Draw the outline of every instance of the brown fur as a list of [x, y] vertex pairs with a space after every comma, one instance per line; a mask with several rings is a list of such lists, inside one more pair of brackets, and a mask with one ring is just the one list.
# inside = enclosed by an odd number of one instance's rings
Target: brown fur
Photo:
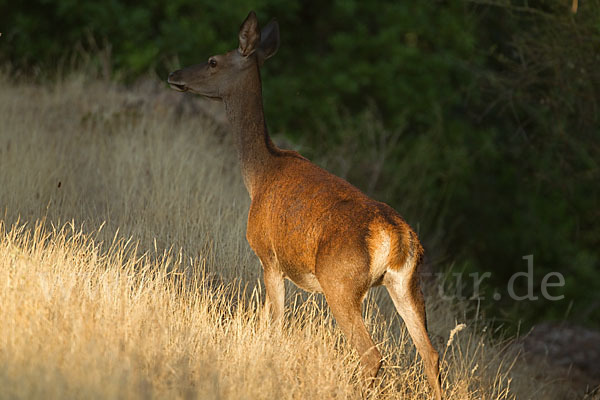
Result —
[[240, 48], [223, 55], [212, 57], [209, 63], [174, 72], [168, 78], [173, 88], [223, 100], [233, 130], [244, 181], [251, 198], [247, 229], [247, 240], [263, 264], [267, 300], [265, 306], [277, 320], [282, 317], [284, 306], [284, 278], [288, 278], [304, 289], [323, 292], [337, 322], [361, 357], [364, 377], [374, 379], [381, 365], [381, 355], [366, 329], [361, 314], [362, 302], [369, 288], [381, 284], [386, 285], [396, 307], [403, 318], [417, 348], [425, 363], [426, 373], [437, 400], [442, 398], [438, 366], [438, 354], [432, 346], [427, 334], [424, 301], [421, 293], [417, 269], [423, 253], [416, 234], [394, 209], [385, 204], [371, 199], [346, 181], [327, 172], [295, 152], [277, 148], [269, 138], [264, 119], [259, 66], [276, 51], [279, 44], [278, 25], [273, 21], [259, 33], [256, 17], [252, 11], [240, 29]]

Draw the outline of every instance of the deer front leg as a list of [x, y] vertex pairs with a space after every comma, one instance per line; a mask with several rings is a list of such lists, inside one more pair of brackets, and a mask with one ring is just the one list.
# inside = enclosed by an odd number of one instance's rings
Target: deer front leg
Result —
[[283, 316], [284, 308], [285, 288], [283, 274], [276, 268], [272, 265], [267, 264], [263, 264], [264, 278], [264, 282], [266, 291], [265, 310], [268, 316], [269, 314], [274, 322], [279, 322]]

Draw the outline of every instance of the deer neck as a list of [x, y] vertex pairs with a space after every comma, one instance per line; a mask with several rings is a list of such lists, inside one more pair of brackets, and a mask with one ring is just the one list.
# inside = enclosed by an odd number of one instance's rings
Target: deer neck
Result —
[[274, 163], [278, 150], [271, 140], [266, 128], [262, 99], [262, 93], [260, 77], [257, 66], [251, 79], [244, 79], [242, 83], [232, 95], [224, 98], [225, 109], [234, 134], [234, 139], [244, 182], [251, 198], [261, 184], [266, 178]]

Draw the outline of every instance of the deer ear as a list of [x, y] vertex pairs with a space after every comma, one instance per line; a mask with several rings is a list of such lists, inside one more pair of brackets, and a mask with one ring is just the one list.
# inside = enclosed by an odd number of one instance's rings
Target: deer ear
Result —
[[260, 44], [257, 50], [257, 55], [260, 66], [267, 59], [273, 56], [277, 51], [279, 47], [280, 42], [279, 26], [277, 20], [272, 20], [262, 29], [261, 34], [261, 39]]
[[239, 44], [238, 51], [242, 56], [246, 57], [254, 53], [260, 41], [261, 35], [258, 26], [258, 20], [254, 11], [250, 11], [250, 12], [242, 24], [240, 28], [239, 35]]

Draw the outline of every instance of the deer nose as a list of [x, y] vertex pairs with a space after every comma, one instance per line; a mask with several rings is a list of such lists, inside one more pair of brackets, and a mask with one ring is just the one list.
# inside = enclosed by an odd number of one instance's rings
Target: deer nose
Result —
[[176, 90], [179, 91], [185, 91], [188, 89], [187, 88], [184, 82], [182, 82], [180, 75], [181, 75], [180, 70], [173, 72], [169, 74], [167, 81], [171, 87], [171, 88]]
[[171, 72], [168, 76], [167, 82], [169, 83], [176, 82], [177, 80], [177, 76], [179, 75], [179, 71], [173, 71], [175, 72]]

